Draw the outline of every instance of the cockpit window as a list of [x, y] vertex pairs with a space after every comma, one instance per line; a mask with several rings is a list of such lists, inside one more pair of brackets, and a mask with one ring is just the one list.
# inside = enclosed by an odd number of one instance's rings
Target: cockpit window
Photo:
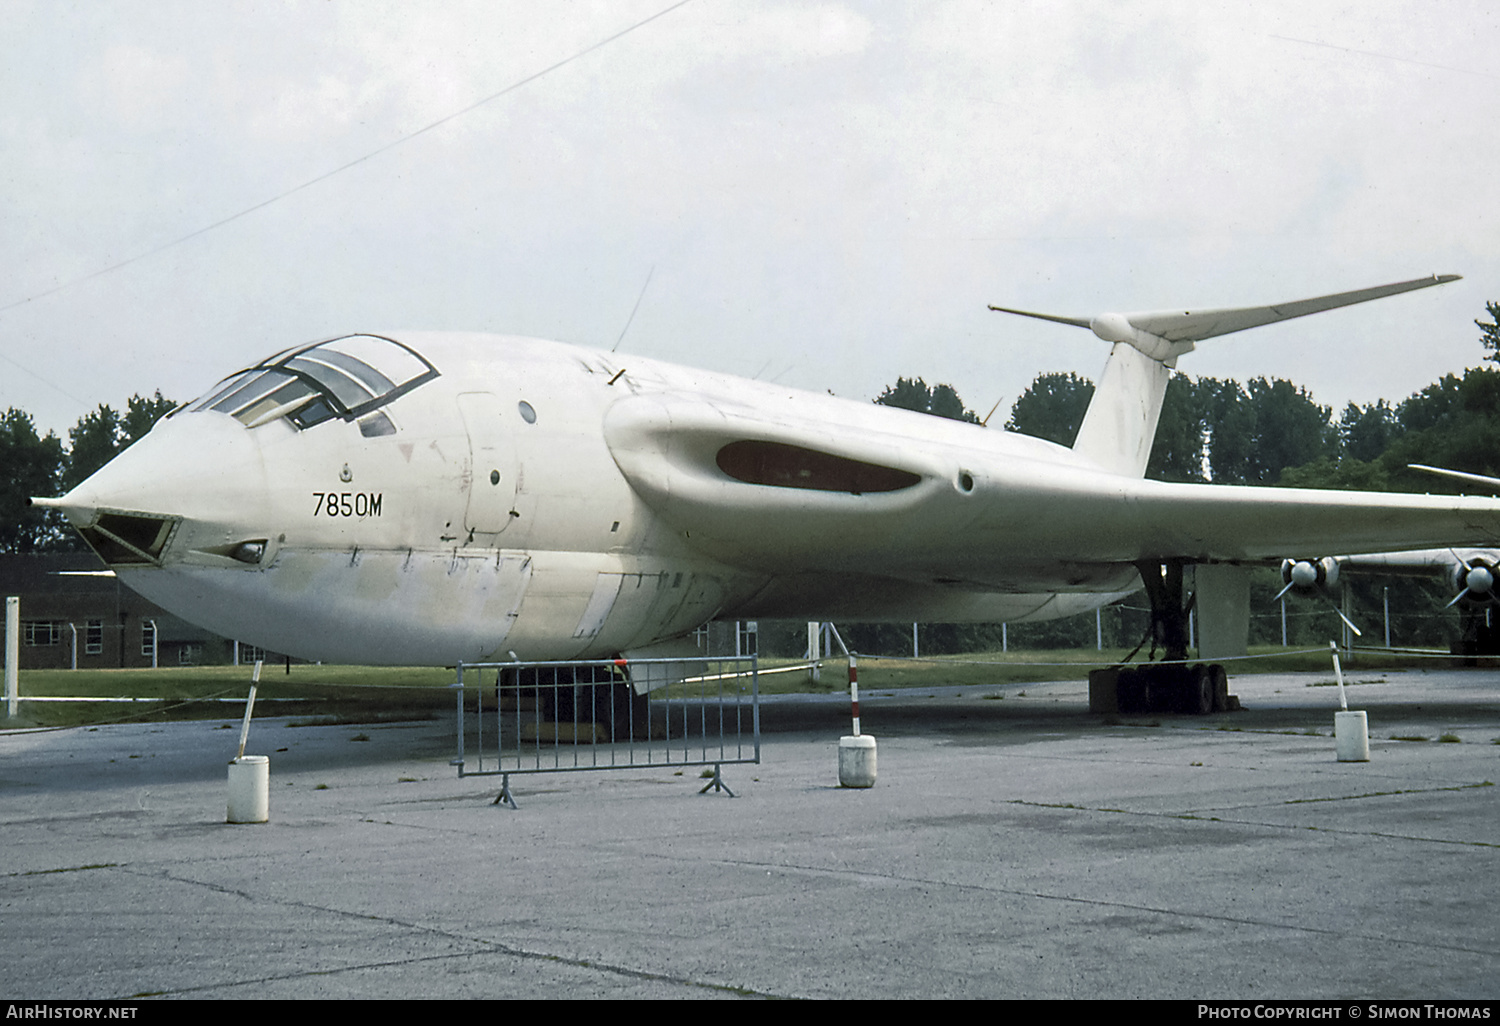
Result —
[[358, 423], [363, 437], [378, 437], [396, 434], [396, 429], [393, 423], [384, 411], [376, 411], [359, 419]]
[[193, 411], [212, 409], [232, 415], [251, 428], [284, 417], [302, 430], [328, 419], [361, 420], [361, 431], [368, 437], [394, 433], [394, 427], [386, 415], [365, 416], [433, 378], [439, 373], [425, 358], [400, 342], [374, 335], [352, 335], [285, 350], [223, 381], [217, 389], [189, 407]]

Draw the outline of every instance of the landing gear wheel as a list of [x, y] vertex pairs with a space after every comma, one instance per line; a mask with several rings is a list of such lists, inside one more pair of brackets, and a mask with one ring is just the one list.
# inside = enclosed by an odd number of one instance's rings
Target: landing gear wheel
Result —
[[1205, 664], [1191, 666], [1189, 678], [1184, 682], [1183, 695], [1183, 711], [1190, 714], [1205, 715], [1214, 711], [1215, 705], [1215, 684], [1213, 666]]
[[1118, 712], [1124, 714], [1135, 714], [1147, 711], [1144, 679], [1146, 674], [1142, 669], [1134, 667], [1124, 667], [1119, 670], [1115, 686], [1115, 699]]
[[[1231, 709], [1227, 686], [1227, 674], [1220, 664], [1164, 664], [1148, 663], [1121, 667], [1110, 671], [1109, 698], [1109, 710], [1123, 714], [1174, 713], [1202, 715]], [[1094, 674], [1090, 674], [1091, 708], [1095, 701]]]
[[1221, 664], [1210, 664], [1208, 668], [1212, 676], [1213, 682], [1213, 712], [1225, 712], [1230, 710], [1228, 688], [1227, 673]]

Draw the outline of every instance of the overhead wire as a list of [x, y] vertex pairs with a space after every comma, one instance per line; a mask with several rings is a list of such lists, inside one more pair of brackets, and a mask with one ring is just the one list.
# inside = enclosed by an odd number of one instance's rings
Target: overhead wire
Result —
[[[156, 255], [243, 218], [388, 152], [500, 98], [615, 42], [693, 1], [679, 0], [652, 15], [464, 107], [365, 154], [219, 220], [178, 237], [171, 241], [98, 270], [19, 300], [0, 306], [0, 314], [114, 272]], [[26, 370], [7, 355], [6, 360]], [[51, 384], [28, 370], [45, 383]]]

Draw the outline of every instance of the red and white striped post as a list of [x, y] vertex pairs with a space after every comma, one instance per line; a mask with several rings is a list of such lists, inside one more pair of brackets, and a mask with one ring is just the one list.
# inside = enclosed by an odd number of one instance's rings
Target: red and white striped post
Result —
[[861, 736], [860, 727], [860, 720], [856, 657], [851, 653], [848, 658], [848, 676], [851, 700], [852, 718], [852, 736], [857, 737]]
[[876, 776], [876, 743], [873, 737], [861, 734], [857, 674], [857, 659], [851, 651], [848, 655], [849, 679], [853, 735], [841, 737], [839, 745], [839, 781], [841, 786], [852, 788], [868, 788], [873, 786]]

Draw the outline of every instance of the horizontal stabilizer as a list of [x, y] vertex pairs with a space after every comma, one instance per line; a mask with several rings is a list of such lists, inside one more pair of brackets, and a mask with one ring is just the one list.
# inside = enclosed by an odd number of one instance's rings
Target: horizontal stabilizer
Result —
[[1267, 306], [1200, 310], [1141, 312], [1118, 315], [1105, 315], [1091, 319], [1065, 317], [994, 306], [988, 309], [1093, 329], [1108, 341], [1119, 341], [1115, 334], [1106, 334], [1100, 330], [1106, 319], [1123, 318], [1131, 327], [1170, 342], [1194, 342], [1251, 328], [1458, 280], [1461, 275], [1433, 275], [1424, 278]]

